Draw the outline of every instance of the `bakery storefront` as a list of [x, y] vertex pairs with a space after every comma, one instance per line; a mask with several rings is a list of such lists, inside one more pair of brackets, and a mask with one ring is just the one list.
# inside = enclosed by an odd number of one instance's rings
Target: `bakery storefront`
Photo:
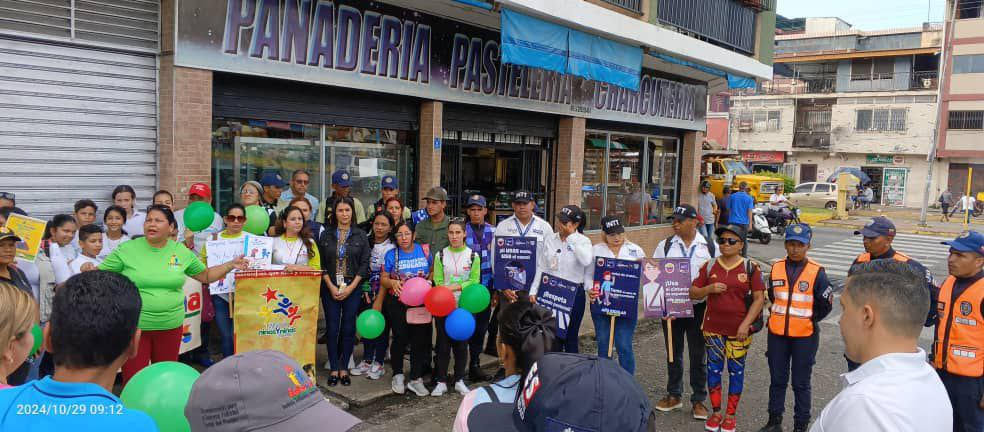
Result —
[[397, 175], [405, 200], [416, 208], [419, 192], [439, 183], [450, 193], [449, 213], [458, 214], [468, 194], [481, 193], [505, 213], [512, 193], [523, 188], [536, 194], [539, 214], [549, 215], [567, 203], [581, 204], [591, 216], [591, 229], [604, 213], [625, 214], [629, 226], [661, 225], [680, 197], [685, 137], [705, 128], [706, 84], [644, 68], [636, 91], [553, 71], [501, 63], [500, 32], [487, 24], [496, 12], [486, 12], [483, 26], [381, 2], [342, 1], [338, 2], [232, 0], [203, 3], [179, 2], [174, 66], [210, 72], [212, 81], [211, 124], [211, 178], [219, 206], [235, 200], [239, 185], [266, 170], [277, 170], [286, 177], [300, 167], [312, 172], [310, 193], [323, 198], [330, 193], [331, 172], [346, 168], [353, 176], [353, 194], [367, 203], [376, 201], [381, 176]]

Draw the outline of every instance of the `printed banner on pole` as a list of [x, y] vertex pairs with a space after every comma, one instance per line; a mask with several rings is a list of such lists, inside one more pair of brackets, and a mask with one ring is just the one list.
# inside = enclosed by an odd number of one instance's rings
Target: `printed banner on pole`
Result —
[[185, 317], [182, 326], [182, 336], [179, 351], [182, 354], [197, 348], [201, 345], [201, 330], [202, 296], [201, 282], [187, 276], [183, 288], [185, 297], [184, 302]]
[[500, 236], [495, 238], [496, 242], [494, 268], [494, 286], [496, 290], [508, 289], [525, 291], [529, 290], [536, 273], [536, 260], [537, 238], [528, 237]]
[[[551, 310], [557, 319], [557, 335], [560, 340], [564, 340], [566, 338], [568, 327], [571, 321], [571, 314], [574, 306], [577, 290], [584, 290], [583, 285], [547, 274], [543, 274], [537, 298], [537, 304]], [[572, 330], [576, 332], [577, 328]]]
[[241, 252], [249, 262], [249, 269], [254, 270], [269, 269], [272, 264], [273, 238], [264, 236], [246, 235], [244, 243], [244, 247]]
[[312, 271], [298, 272], [270, 271], [245, 271], [237, 273], [234, 306], [235, 329], [234, 333], [236, 354], [255, 350], [270, 349], [283, 352], [298, 362], [315, 383], [315, 353], [321, 273]]
[[[206, 256], [208, 265], [213, 266], [223, 264], [234, 260], [238, 257], [245, 254], [244, 253], [246, 239], [251, 236], [246, 236], [246, 238], [230, 239], [224, 239], [210, 240], [206, 242]], [[239, 270], [232, 270], [223, 279], [213, 282], [209, 285], [210, 294], [223, 294], [235, 291], [235, 275]]]
[[651, 258], [643, 260], [642, 281], [642, 287], [644, 306], [644, 316], [648, 318], [688, 318], [693, 317], [693, 306], [688, 293], [692, 283], [691, 279], [690, 262], [688, 258], [665, 258], [661, 259]]
[[632, 319], [637, 319], [638, 296], [640, 281], [641, 262], [599, 257], [596, 260], [593, 282], [593, 289], [600, 294], [597, 300], [591, 302], [591, 313], [605, 314]]
[[46, 222], [42, 220], [13, 213], [11, 213], [7, 219], [5, 227], [14, 232], [22, 240], [16, 244], [16, 257], [23, 259], [27, 261], [34, 262], [39, 250], [46, 226]]

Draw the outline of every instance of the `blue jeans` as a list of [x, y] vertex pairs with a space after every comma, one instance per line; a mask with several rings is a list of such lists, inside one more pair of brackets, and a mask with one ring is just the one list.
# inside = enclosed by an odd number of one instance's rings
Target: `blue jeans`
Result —
[[709, 242], [713, 241], [715, 226], [712, 222], [711, 224], [704, 224], [705, 234], [705, 239]]
[[326, 318], [329, 361], [332, 371], [340, 371], [343, 367], [347, 369], [349, 359], [352, 355], [355, 343], [356, 319], [361, 297], [358, 292], [354, 292], [340, 302], [334, 299], [327, 288], [322, 288], [321, 296]]
[[[631, 320], [623, 317], [615, 318], [614, 341], [614, 351], [618, 351], [618, 361], [622, 368], [634, 375], [635, 363], [632, 345], [633, 336], [636, 325], [636, 320]], [[608, 349], [611, 317], [609, 315], [592, 313], [592, 318], [594, 323], [598, 348], [598, 357], [609, 358], [608, 353]]]
[[[234, 355], [234, 332], [233, 321], [231, 316], [230, 303], [225, 300], [218, 295], [211, 295], [212, 301], [215, 312], [214, 322], [218, 326], [221, 337], [221, 349], [224, 358]], [[203, 335], [203, 338], [207, 336]]]
[[[585, 308], [586, 296], [584, 290], [578, 289], [576, 293], [566, 334], [565, 340], [561, 341], [563, 352], [572, 353], [579, 353], [579, 328], [583, 319]], [[607, 350], [607, 344], [605, 349]]]

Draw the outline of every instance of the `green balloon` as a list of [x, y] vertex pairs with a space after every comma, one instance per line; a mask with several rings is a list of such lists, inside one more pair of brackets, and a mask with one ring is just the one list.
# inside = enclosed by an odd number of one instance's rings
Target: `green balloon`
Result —
[[487, 308], [490, 302], [490, 294], [487, 288], [480, 284], [476, 283], [467, 285], [463, 289], [459, 301], [459, 307], [460, 307], [472, 313], [477, 313], [481, 312]]
[[209, 227], [212, 223], [214, 219], [214, 211], [210, 204], [202, 201], [197, 201], [189, 204], [184, 211], [183, 220], [185, 226], [190, 230], [195, 232], [199, 232]]
[[32, 328], [31, 331], [34, 338], [34, 343], [30, 352], [32, 356], [33, 355], [38, 353], [42, 345], [43, 341], [43, 334], [42, 329], [39, 324], [35, 324]]
[[258, 205], [251, 205], [246, 208], [246, 221], [243, 228], [245, 231], [257, 235], [266, 235], [266, 232], [269, 226], [269, 215], [265, 209]]
[[200, 375], [193, 367], [177, 362], [159, 362], [146, 367], [133, 376], [124, 388], [120, 396], [125, 407], [143, 412], [150, 416], [156, 423], [160, 431], [177, 432], [190, 432], [190, 426], [184, 414], [184, 409], [188, 401], [193, 384]]
[[378, 337], [383, 333], [385, 326], [385, 320], [383, 316], [380, 312], [373, 309], [368, 309], [361, 313], [357, 318], [356, 326], [359, 334], [366, 339], [374, 339]]

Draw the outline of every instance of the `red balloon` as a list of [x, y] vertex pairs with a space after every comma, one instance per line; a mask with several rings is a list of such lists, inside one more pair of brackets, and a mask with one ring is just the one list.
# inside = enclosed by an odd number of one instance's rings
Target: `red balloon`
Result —
[[434, 286], [427, 294], [425, 298], [424, 304], [427, 310], [434, 316], [441, 317], [445, 317], [455, 310], [457, 306], [455, 298], [450, 289], [444, 286]]

